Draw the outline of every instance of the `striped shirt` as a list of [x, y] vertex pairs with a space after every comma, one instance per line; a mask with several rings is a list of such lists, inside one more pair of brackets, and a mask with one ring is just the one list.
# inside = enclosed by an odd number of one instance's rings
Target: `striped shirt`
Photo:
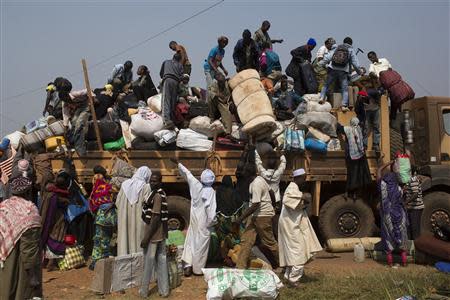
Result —
[[[405, 191], [404, 196], [405, 194], [405, 200], [406, 208], [410, 210], [413, 209], [424, 209], [424, 205], [422, 192], [421, 185], [419, 178], [416, 176], [412, 176], [410, 182], [406, 184]], [[414, 198], [414, 196], [416, 193], [418, 197]]]
[[161, 241], [168, 238], [168, 211], [167, 198], [165, 192], [160, 188], [157, 190], [152, 192], [148, 199], [143, 203], [142, 212], [142, 220], [147, 224], [151, 224], [152, 215], [156, 214], [160, 215], [160, 223], [158, 228], [149, 241], [154, 242]]
[[14, 149], [15, 148], [11, 148], [11, 156], [2, 162], [0, 162], [0, 167], [1, 179], [2, 183], [6, 185], [7, 184], [12, 173], [14, 160], [15, 160], [16, 152]]

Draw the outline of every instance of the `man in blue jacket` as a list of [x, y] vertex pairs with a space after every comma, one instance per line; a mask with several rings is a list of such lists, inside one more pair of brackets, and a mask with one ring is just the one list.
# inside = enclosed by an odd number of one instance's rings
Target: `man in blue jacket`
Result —
[[251, 37], [251, 33], [247, 28], [242, 35], [242, 39], [238, 40], [238, 41], [234, 49], [233, 56], [233, 60], [236, 67], [236, 71], [239, 72], [246, 69], [254, 69], [259, 70], [259, 51], [258, 47], [256, 43]]

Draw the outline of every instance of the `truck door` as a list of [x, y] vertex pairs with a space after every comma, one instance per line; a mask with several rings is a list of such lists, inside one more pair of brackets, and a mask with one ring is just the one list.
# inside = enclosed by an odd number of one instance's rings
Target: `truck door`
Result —
[[441, 137], [440, 156], [442, 165], [443, 164], [450, 164], [450, 105], [442, 105], [440, 108], [441, 126], [442, 130]]

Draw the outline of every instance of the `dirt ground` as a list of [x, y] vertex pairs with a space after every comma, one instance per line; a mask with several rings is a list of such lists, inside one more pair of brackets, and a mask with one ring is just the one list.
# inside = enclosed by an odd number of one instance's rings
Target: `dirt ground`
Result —
[[[357, 263], [353, 261], [353, 253], [340, 253], [334, 254], [322, 252], [305, 267], [305, 276], [299, 288], [293, 289], [283, 288], [280, 295], [280, 299], [333, 299], [325, 296], [325, 293], [317, 294], [322, 289], [332, 293], [333, 288], [337, 294], [332, 294], [334, 299], [383, 299], [372, 292], [379, 288], [380, 295], [386, 295], [385, 299], [394, 299], [400, 296], [390, 294], [395, 293], [400, 294], [404, 292], [427, 294], [433, 293], [435, 289], [433, 285], [447, 282], [450, 287], [450, 276], [438, 272], [431, 266], [423, 266], [411, 264], [406, 267], [390, 268], [367, 257], [364, 263]], [[98, 295], [91, 291], [90, 286], [94, 273], [85, 267], [80, 269], [62, 272], [60, 271], [48, 272], [44, 270], [43, 278], [45, 299], [139, 299], [136, 287], [121, 293], [116, 293], [108, 295]], [[180, 287], [172, 291], [169, 299], [183, 300], [206, 299], [207, 285], [202, 277], [184, 278]], [[150, 299], [162, 299], [157, 296], [156, 286], [151, 291]], [[430, 282], [415, 281], [421, 277], [430, 279]], [[366, 297], [360, 298], [358, 291], [359, 285], [361, 289], [361, 294], [366, 293]], [[346, 288], [348, 295], [359, 295], [355, 297], [344, 296]], [[364, 284], [365, 280], [369, 290], [363, 290]], [[306, 295], [310, 293], [310, 298]]]

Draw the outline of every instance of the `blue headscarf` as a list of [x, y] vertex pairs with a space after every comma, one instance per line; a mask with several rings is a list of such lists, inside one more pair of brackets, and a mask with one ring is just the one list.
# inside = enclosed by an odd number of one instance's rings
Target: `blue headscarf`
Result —
[[314, 46], [316, 46], [316, 40], [313, 38], [309, 38], [308, 43], [307, 41], [307, 45]]

